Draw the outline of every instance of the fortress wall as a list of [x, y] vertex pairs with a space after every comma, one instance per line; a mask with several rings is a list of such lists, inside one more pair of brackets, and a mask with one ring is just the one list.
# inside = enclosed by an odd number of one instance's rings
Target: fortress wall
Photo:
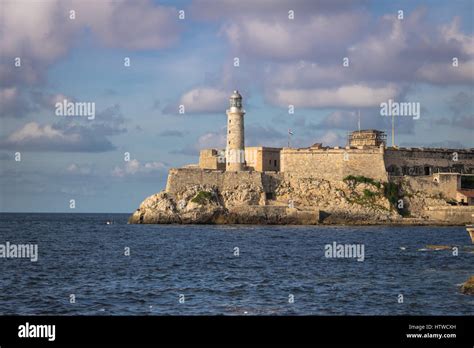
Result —
[[437, 206], [435, 207], [427, 207], [426, 214], [432, 220], [442, 221], [444, 223], [459, 225], [471, 224], [474, 223], [474, 217], [473, 219], [474, 210], [474, 206]]
[[[385, 165], [390, 174], [395, 176], [406, 175], [427, 175], [439, 172], [451, 172], [474, 173], [474, 152], [470, 150], [440, 149], [399, 149], [387, 148], [384, 155]], [[457, 153], [457, 161], [454, 161], [454, 153]]]
[[225, 158], [219, 152], [219, 150], [215, 149], [204, 149], [200, 151], [199, 162], [199, 166], [202, 170], [203, 169], [225, 170]]
[[280, 171], [280, 148], [260, 147], [245, 147], [245, 158], [247, 167], [257, 171], [263, 172], [268, 171]]
[[280, 149], [267, 148], [263, 148], [262, 153], [262, 165], [261, 170], [264, 171], [280, 171], [281, 160], [280, 157]]
[[216, 186], [220, 190], [231, 190], [243, 183], [252, 184], [263, 189], [262, 177], [262, 173], [254, 171], [239, 171], [235, 172], [214, 170], [208, 170], [185, 168], [174, 168], [169, 171], [166, 189], [167, 192], [172, 193], [181, 192], [194, 185], [198, 185]]
[[[451, 199], [456, 200], [458, 182], [457, 175], [445, 175], [441, 174], [441, 175], [436, 174], [432, 176], [408, 176], [398, 177], [394, 178], [394, 182], [403, 183], [403, 186], [409, 186], [414, 192], [418, 191], [423, 192], [428, 195], [440, 197], [438, 196], [441, 195], [448, 200]], [[437, 178], [437, 181], [434, 180]]]
[[281, 171], [293, 177], [311, 177], [329, 180], [340, 180], [349, 175], [360, 175], [383, 181], [388, 180], [383, 159], [383, 154], [379, 148], [371, 149], [313, 149], [283, 149], [281, 153]]

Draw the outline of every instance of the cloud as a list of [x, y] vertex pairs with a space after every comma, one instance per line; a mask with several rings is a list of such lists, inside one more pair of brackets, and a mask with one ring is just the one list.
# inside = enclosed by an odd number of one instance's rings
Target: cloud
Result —
[[459, 16], [455, 16], [450, 23], [441, 27], [440, 32], [445, 42], [454, 42], [461, 45], [461, 51], [465, 54], [470, 56], [474, 56], [474, 37], [465, 34], [460, 31], [461, 19]]
[[41, 125], [35, 122], [30, 122], [11, 134], [5, 139], [0, 141], [0, 148], [6, 149], [30, 151], [44, 151], [67, 152], [99, 152], [112, 150], [116, 147], [107, 139], [94, 137], [91, 133], [81, 132], [77, 129], [74, 130], [70, 128], [61, 129], [54, 125]]
[[155, 5], [151, 0], [142, 0], [138, 1], [110, 1], [99, 2], [75, 1], [74, 4], [78, 9], [78, 18], [79, 22], [88, 27], [98, 36], [100, 40], [108, 46], [133, 50], [140, 50], [159, 49], [167, 47], [176, 42], [179, 37], [181, 30], [178, 20], [178, 10], [173, 7]]
[[185, 109], [185, 114], [206, 113], [222, 113], [225, 109], [228, 103], [227, 100], [230, 92], [219, 89], [208, 87], [200, 87], [190, 90], [182, 95], [177, 103], [170, 104], [162, 111], [167, 114], [178, 114], [179, 106], [183, 105]]
[[29, 112], [33, 110], [33, 108], [23, 93], [16, 87], [7, 87], [5, 88], [0, 88], [0, 117], [23, 117]]
[[[305, 129], [312, 129], [319, 130], [319, 129], [332, 131], [337, 130], [352, 131], [357, 129], [359, 119], [358, 112], [347, 110], [336, 110], [327, 115], [317, 124], [312, 123], [305, 125]], [[361, 129], [375, 129], [383, 131], [389, 131], [391, 128], [391, 117], [382, 117], [380, 114], [380, 108], [365, 108], [360, 111], [360, 119]], [[414, 134], [416, 125], [418, 121], [408, 117], [398, 117], [395, 121], [395, 126], [397, 134]]]
[[219, 131], [215, 132], [208, 132], [198, 137], [197, 141], [193, 143], [187, 145], [183, 148], [179, 150], [172, 151], [171, 154], [180, 154], [188, 156], [194, 156], [198, 155], [201, 149], [212, 148], [223, 149], [226, 145], [226, 130], [227, 129], [223, 128]]
[[75, 163], [71, 163], [66, 169], [66, 171], [68, 174], [77, 175], [87, 176], [92, 174], [93, 173], [93, 169], [91, 166], [87, 165], [80, 165]]
[[[116, 148], [107, 137], [121, 134], [127, 131], [124, 126], [125, 120], [121, 114], [119, 106], [115, 105], [99, 113], [94, 121], [82, 120], [77, 120], [69, 118], [62, 119], [55, 123], [42, 125], [36, 122], [29, 122], [0, 141], [0, 148], [5, 149], [33, 151], [74, 152], [101, 152], [113, 150]], [[85, 125], [79, 122], [90, 122]]]
[[269, 94], [269, 99], [276, 104], [282, 106], [294, 105], [299, 108], [314, 108], [337, 107], [364, 107], [379, 106], [381, 102], [387, 101], [389, 99], [396, 99], [399, 94], [398, 88], [392, 84], [382, 87], [371, 87], [364, 85], [351, 85], [330, 89], [277, 89], [274, 94]]
[[[50, 62], [65, 54], [78, 33], [87, 28], [104, 43], [111, 47], [135, 50], [152, 49], [159, 49], [168, 46], [176, 41], [180, 34], [177, 8], [157, 5], [150, 0], [128, 1], [114, 1], [94, 2], [75, 0], [50, 0], [41, 2], [21, 1], [7, 1], [2, 3], [3, 19], [0, 29], [1, 39], [0, 47], [3, 53], [8, 56], [23, 56], [46, 62]], [[70, 18], [70, 10], [75, 11], [75, 19]]]
[[120, 178], [128, 176], [147, 176], [155, 174], [158, 172], [162, 173], [166, 171], [167, 166], [161, 162], [146, 162], [142, 164], [138, 160], [134, 159], [133, 160], [126, 162], [124, 166], [120, 167], [116, 166], [111, 173], [113, 177], [118, 177]]
[[325, 146], [345, 146], [346, 140], [345, 138], [338, 133], [333, 131], [327, 131], [327, 132], [322, 135], [322, 136], [318, 137], [319, 142], [320, 142]]
[[62, 94], [55, 94], [39, 91], [35, 91], [27, 92], [27, 88], [17, 87], [12, 87], [0, 88], [0, 117], [24, 118], [29, 113], [38, 111], [42, 108], [47, 109], [51, 109], [55, 107], [56, 102], [61, 102], [65, 99], [70, 101], [74, 101], [74, 98], [69, 97]]
[[276, 64], [265, 72], [265, 82], [267, 86], [276, 86], [282, 88], [301, 88], [324, 87], [329, 87], [338, 86], [352, 80], [349, 70], [339, 65], [325, 65], [303, 60], [293, 62]]
[[51, 109], [55, 108], [56, 103], [61, 103], [65, 100], [71, 102], [76, 102], [75, 98], [59, 93], [54, 94], [41, 91], [32, 91], [30, 94], [31, 98], [34, 102], [36, 106], [47, 109], [51, 110]]
[[466, 129], [474, 129], [474, 97], [472, 93], [468, 94], [464, 92], [459, 92], [451, 98], [448, 102], [449, 109], [452, 111], [452, 116], [448, 118], [444, 117], [436, 120], [435, 122], [436, 124], [445, 125]]
[[190, 6], [189, 9], [194, 18], [201, 20], [212, 21], [218, 20], [223, 18], [234, 19], [244, 19], [250, 16], [268, 16], [274, 18], [288, 19], [288, 11], [293, 9], [296, 18], [306, 17], [310, 13], [321, 13], [325, 14], [352, 11], [367, 7], [370, 1], [364, 0], [356, 0], [349, 2], [345, 0], [320, 0], [316, 1], [286, 0], [261, 0], [257, 1], [251, 0], [222, 0], [218, 1], [212, 0], [194, 0]]
[[[244, 18], [226, 25], [222, 30], [233, 49], [237, 53], [276, 60], [304, 59], [317, 56], [319, 60], [325, 58], [329, 59], [338, 56], [342, 57], [347, 48], [364, 26], [364, 16], [357, 12], [353, 13], [341, 13], [329, 15], [322, 15], [316, 12], [314, 15], [304, 20], [298, 20], [292, 21], [287, 18], [270, 19], [265, 17], [253, 18]], [[337, 26], [333, 24], [344, 22], [344, 26]]]
[[271, 126], [264, 126], [257, 124], [250, 124], [245, 127], [245, 140], [246, 146], [277, 146], [275, 147], [283, 146], [287, 140], [287, 135], [277, 130]]
[[474, 60], [467, 61], [460, 61], [458, 67], [453, 67], [451, 60], [444, 63], [425, 64], [416, 71], [416, 76], [425, 81], [435, 84], [461, 84], [465, 83], [468, 84], [474, 82]]
[[[178, 21], [176, 8], [172, 7], [156, 5], [151, 0], [127, 1], [101, 1], [97, 2], [72, 0], [50, 0], [46, 1], [3, 1], [1, 5], [2, 17], [0, 24], [0, 51], [2, 55], [0, 66], [0, 95], [1, 117], [24, 117], [26, 113], [37, 110], [34, 104], [37, 100], [28, 101], [25, 88], [45, 86], [48, 68], [59, 60], [64, 58], [80, 37], [87, 31], [94, 38], [107, 47], [134, 50], [153, 50], [167, 48], [179, 39], [181, 28]], [[21, 58], [21, 67], [16, 67], [13, 63], [16, 58]], [[70, 10], [75, 11], [76, 19], [70, 19]]]
[[166, 130], [164, 131], [163, 131], [158, 134], [159, 136], [168, 137], [182, 137], [184, 136], [184, 132], [176, 130]]
[[[306, 8], [305, 14], [296, 21], [288, 21], [281, 17], [283, 8], [291, 8], [291, 4], [285, 2], [276, 4], [277, 10], [266, 9], [249, 16], [233, 16], [223, 25], [222, 30], [236, 55], [245, 55], [244, 61], [251, 61], [253, 65], [261, 67], [260, 72], [252, 69], [254, 80], [262, 79], [267, 101], [278, 106], [293, 104], [305, 105], [309, 108], [336, 107], [368, 107], [378, 105], [381, 99], [395, 98], [402, 100], [413, 84], [422, 83], [441, 85], [454, 85], [474, 82], [474, 61], [473, 36], [460, 32], [460, 19], [456, 17], [449, 24], [438, 26], [428, 19], [426, 8], [421, 7], [412, 11], [400, 21], [395, 14], [383, 15], [370, 25], [370, 13], [365, 9], [355, 12], [339, 3], [336, 11], [319, 11], [318, 6]], [[452, 67], [452, 57], [459, 58], [459, 68]], [[349, 66], [344, 68], [342, 64], [344, 56], [349, 59]], [[333, 23], [345, 23], [338, 26]]]

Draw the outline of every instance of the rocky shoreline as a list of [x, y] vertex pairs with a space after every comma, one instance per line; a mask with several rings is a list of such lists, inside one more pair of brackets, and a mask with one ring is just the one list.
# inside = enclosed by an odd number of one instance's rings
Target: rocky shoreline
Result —
[[340, 225], [463, 225], [464, 221], [431, 219], [424, 208], [429, 205], [448, 206], [447, 202], [440, 197], [434, 197], [410, 191], [410, 187], [391, 183], [382, 183], [369, 178], [350, 176], [341, 181], [331, 181], [320, 179], [283, 180], [276, 186], [273, 197], [268, 197], [262, 187], [252, 182], [239, 182], [234, 185], [218, 185], [200, 184], [186, 185], [174, 190], [164, 190], [145, 199], [129, 219], [130, 224], [266, 224], [299, 225], [333, 224]]

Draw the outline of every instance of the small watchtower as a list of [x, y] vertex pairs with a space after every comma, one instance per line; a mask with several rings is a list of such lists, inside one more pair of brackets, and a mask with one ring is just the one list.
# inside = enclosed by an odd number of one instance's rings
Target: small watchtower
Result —
[[351, 132], [348, 136], [348, 143], [350, 147], [380, 147], [381, 145], [386, 146], [386, 134], [385, 132], [373, 129], [366, 130], [360, 130]]

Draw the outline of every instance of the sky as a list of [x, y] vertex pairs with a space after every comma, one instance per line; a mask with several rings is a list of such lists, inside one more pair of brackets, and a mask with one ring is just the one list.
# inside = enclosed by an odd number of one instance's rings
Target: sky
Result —
[[[291, 146], [305, 147], [317, 142], [330, 146], [345, 146], [348, 132], [357, 129], [359, 111], [362, 129], [386, 130], [391, 145], [391, 118], [380, 114], [381, 102], [418, 103], [421, 117], [395, 117], [395, 144], [399, 146], [474, 148], [474, 38], [473, 34], [474, 2], [470, 0], [433, 1], [247, 0], [132, 1], [52, 0], [0, 0], [0, 212], [133, 212], [144, 198], [165, 188], [168, 169], [198, 162], [199, 149], [225, 147], [227, 99], [235, 88], [242, 92], [245, 111], [246, 146], [287, 146], [288, 129], [292, 130]], [[94, 117], [58, 115], [57, 104], [65, 100], [74, 103], [89, 103], [95, 107]]]

